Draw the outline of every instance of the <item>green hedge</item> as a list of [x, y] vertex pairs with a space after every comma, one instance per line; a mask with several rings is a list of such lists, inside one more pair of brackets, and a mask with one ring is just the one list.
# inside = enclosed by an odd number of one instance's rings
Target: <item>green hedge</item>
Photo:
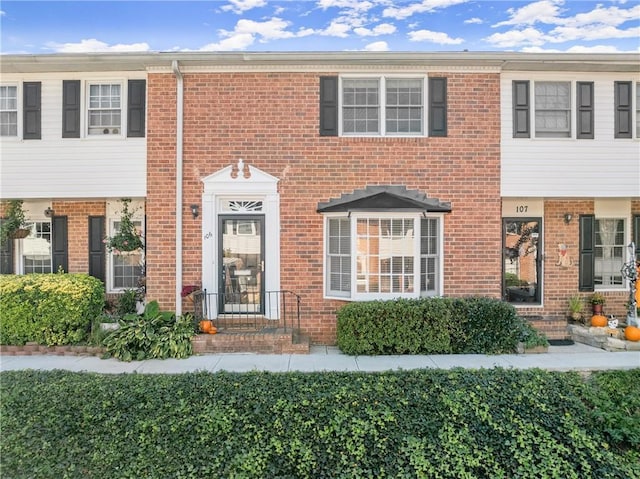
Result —
[[514, 307], [506, 302], [488, 298], [430, 298], [359, 302], [350, 303], [340, 308], [337, 313], [337, 344], [344, 353], [358, 355], [397, 354], [480, 353], [494, 354], [515, 352], [523, 334], [524, 322], [518, 315]]
[[85, 274], [54, 274], [0, 275], [0, 344], [22, 345], [29, 341], [52, 346], [78, 343], [86, 338], [92, 320], [99, 315], [104, 304], [104, 287], [101, 281]]
[[[640, 410], [636, 405], [624, 411], [631, 419], [626, 423], [600, 421], [612, 405], [624, 404], [629, 396], [640, 397], [640, 370], [597, 374], [587, 382], [577, 374], [495, 369], [478, 371], [430, 370], [375, 373], [193, 373], [178, 375], [105, 375], [65, 372], [18, 371], [0, 373], [0, 450], [3, 477], [12, 478], [262, 478], [563, 478], [640, 478], [640, 453], [633, 438], [640, 438]], [[622, 391], [608, 385], [612, 380], [624, 386]]]

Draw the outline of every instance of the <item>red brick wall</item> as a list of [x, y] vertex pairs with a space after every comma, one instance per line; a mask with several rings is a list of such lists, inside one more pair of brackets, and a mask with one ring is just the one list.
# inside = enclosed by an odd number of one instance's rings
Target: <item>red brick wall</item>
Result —
[[[579, 280], [579, 215], [594, 214], [594, 202], [591, 198], [584, 200], [550, 200], [545, 202], [544, 211], [544, 247], [545, 255], [544, 266], [543, 307], [518, 308], [519, 312], [524, 315], [542, 316], [548, 318], [566, 318], [568, 314], [568, 298], [577, 293], [584, 298], [585, 304], [584, 315], [591, 316], [591, 306], [588, 300], [592, 292], [578, 292]], [[607, 291], [603, 293], [607, 300], [604, 310], [606, 315], [612, 314], [621, 319], [626, 317], [627, 312], [625, 304], [628, 300], [628, 291]], [[567, 245], [567, 254], [571, 260], [570, 267], [564, 267], [558, 264], [558, 247], [561, 243]], [[640, 200], [632, 200], [631, 205], [632, 215], [640, 213]], [[564, 223], [564, 213], [571, 213], [573, 218], [569, 224]], [[627, 228], [632, 228], [632, 224], [627, 224]]]
[[[476, 294], [500, 297], [501, 248], [499, 146], [499, 78], [497, 74], [437, 73], [432, 75], [448, 77], [448, 138], [357, 138], [319, 137], [319, 73], [204, 73], [185, 75], [184, 188], [184, 284], [199, 283], [201, 266], [200, 221], [191, 220], [188, 205], [201, 203], [202, 186], [201, 179], [242, 158], [248, 163], [280, 179], [279, 188], [281, 207], [281, 288], [294, 290], [302, 296], [303, 329], [316, 342], [335, 342], [335, 310], [342, 302], [323, 300], [323, 217], [316, 212], [317, 204], [368, 185], [397, 184], [452, 203], [452, 213], [445, 216], [444, 274], [446, 295], [457, 296]], [[176, 81], [173, 75], [150, 74], [148, 84], [149, 95], [147, 241], [149, 296], [160, 300], [165, 307], [173, 307], [175, 266], [173, 229], [175, 224], [175, 101]]]
[[87, 202], [71, 201], [53, 201], [52, 206], [56, 216], [68, 216], [68, 247], [69, 273], [88, 273], [88, 216], [105, 216], [106, 203], [103, 201]]

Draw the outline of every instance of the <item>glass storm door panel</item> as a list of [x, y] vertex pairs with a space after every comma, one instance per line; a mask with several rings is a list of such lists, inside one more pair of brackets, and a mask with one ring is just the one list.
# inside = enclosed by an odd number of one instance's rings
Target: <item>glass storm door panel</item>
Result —
[[539, 303], [541, 299], [542, 275], [541, 267], [542, 263], [541, 222], [540, 218], [504, 218], [503, 223], [503, 298], [507, 301], [513, 303]]
[[238, 313], [262, 313], [264, 301], [264, 216], [249, 216], [229, 215], [219, 217], [219, 243], [220, 247], [219, 256], [219, 312], [223, 314]]

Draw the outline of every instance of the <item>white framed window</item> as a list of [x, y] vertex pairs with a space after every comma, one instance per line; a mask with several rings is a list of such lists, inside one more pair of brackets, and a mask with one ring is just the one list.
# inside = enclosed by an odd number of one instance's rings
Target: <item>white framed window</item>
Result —
[[[142, 251], [139, 250], [131, 252], [109, 253], [109, 258], [110, 291], [119, 291], [137, 288], [143, 273], [143, 267], [144, 257]], [[120, 226], [120, 221], [115, 220], [110, 222], [110, 235], [116, 234]], [[133, 220], [133, 224], [138, 230], [142, 231], [142, 221]]]
[[36, 221], [30, 224], [31, 232], [29, 235], [21, 240], [20, 250], [22, 274], [37, 273], [52, 273], [52, 251], [51, 247], [52, 235], [51, 221]]
[[87, 113], [88, 135], [122, 135], [122, 85], [119, 83], [88, 83], [88, 90]]
[[541, 138], [567, 138], [571, 137], [571, 82], [557, 82], [537, 81], [535, 84], [534, 105], [535, 103], [535, 136]]
[[441, 234], [439, 217], [425, 217], [419, 214], [393, 213], [354, 213], [347, 216], [327, 216], [325, 225], [326, 237], [325, 288], [326, 296], [362, 300], [440, 295]]
[[625, 259], [626, 239], [625, 226], [625, 220], [621, 218], [595, 218], [595, 247], [594, 254], [595, 258], [594, 273], [594, 283], [597, 288], [625, 288], [625, 283], [621, 272]]
[[0, 136], [5, 137], [17, 137], [18, 133], [18, 87], [14, 85], [0, 85]]
[[381, 77], [342, 77], [340, 91], [341, 131], [344, 136], [417, 136], [424, 135], [425, 127], [425, 78], [421, 77]]
[[640, 140], [640, 82], [636, 83], [636, 102], [635, 106], [636, 122], [635, 120], [636, 128], [636, 138]]

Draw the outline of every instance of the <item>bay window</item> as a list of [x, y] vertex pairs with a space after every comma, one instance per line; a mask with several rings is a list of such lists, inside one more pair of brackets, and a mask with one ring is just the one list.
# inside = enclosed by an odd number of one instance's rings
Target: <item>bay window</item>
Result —
[[441, 247], [440, 216], [429, 217], [416, 213], [354, 213], [344, 216], [326, 216], [326, 296], [356, 299], [388, 299], [398, 297], [409, 297], [428, 296], [440, 294], [440, 279]]

